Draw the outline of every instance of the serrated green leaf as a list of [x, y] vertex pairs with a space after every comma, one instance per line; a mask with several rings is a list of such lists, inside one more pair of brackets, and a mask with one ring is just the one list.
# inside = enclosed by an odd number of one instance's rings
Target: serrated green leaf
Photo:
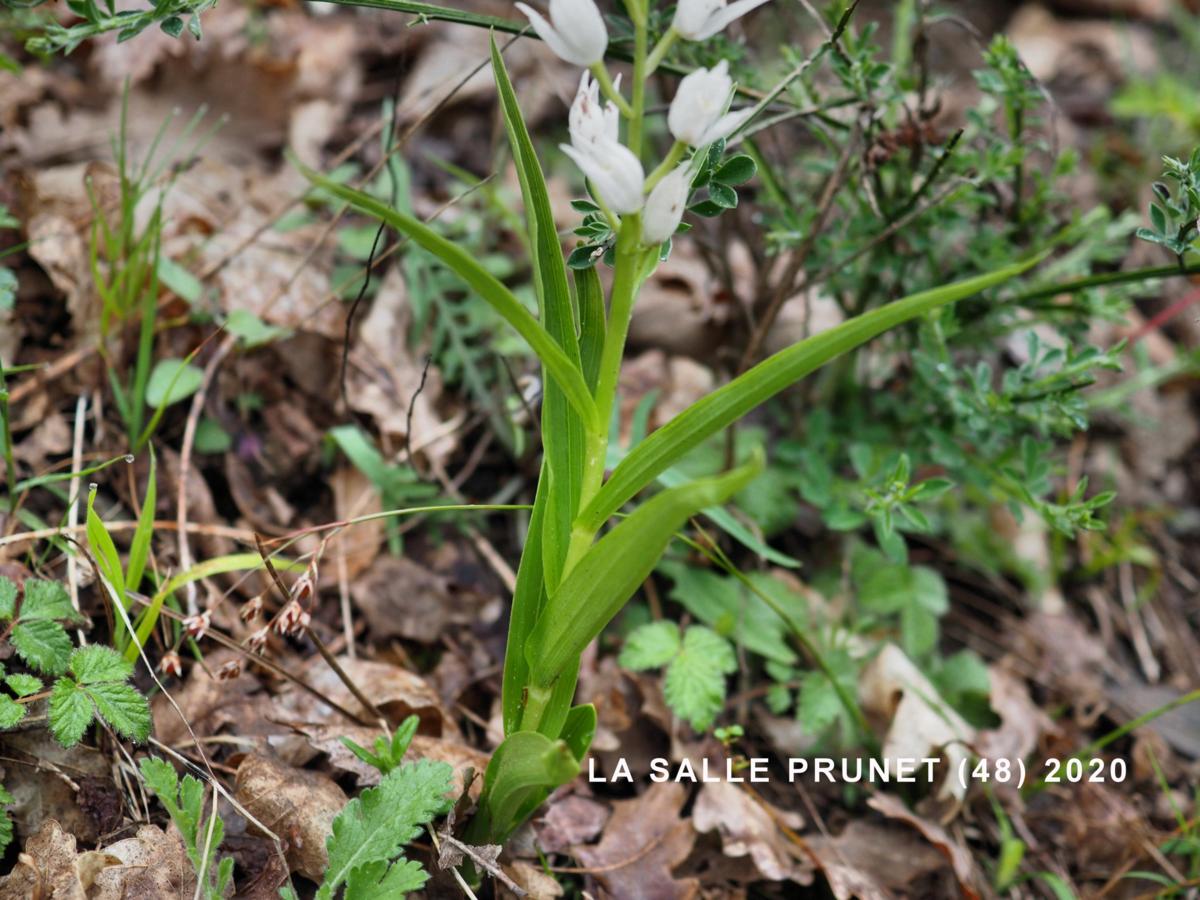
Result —
[[18, 703], [5, 694], [0, 694], [0, 729], [6, 729], [14, 727], [23, 720], [27, 712], [26, 706]]
[[821, 734], [837, 719], [842, 709], [841, 701], [832, 682], [822, 672], [810, 672], [802, 679], [797, 698], [797, 719], [805, 732], [813, 736]]
[[678, 624], [665, 620], [645, 624], [636, 629], [628, 636], [619, 658], [620, 666], [636, 671], [662, 667], [671, 661], [681, 650], [681, 638]]
[[327, 843], [329, 862], [324, 882], [316, 895], [320, 898], [330, 898], [355, 869], [379, 861], [390, 861], [399, 855], [403, 847], [419, 833], [421, 826], [446, 809], [452, 771], [446, 763], [423, 760], [402, 767], [384, 776], [377, 787], [368, 789], [347, 804], [334, 821]]
[[4, 576], [0, 576], [0, 621], [7, 621], [12, 619], [15, 609], [15, 603], [18, 591], [17, 585], [10, 579]]
[[36, 620], [28, 622], [21, 621], [14, 627], [11, 636], [11, 641], [19, 656], [29, 665], [39, 671], [50, 674], [57, 675], [66, 671], [72, 647], [71, 641], [63, 627], [56, 622], [47, 620]]
[[[672, 561], [664, 561], [657, 568], [674, 581], [669, 597], [680, 603], [702, 622], [715, 629], [723, 620], [732, 624], [727, 634], [734, 642], [763, 657], [784, 664], [793, 664], [799, 659], [787, 642], [787, 624], [759, 597], [746, 589], [737, 579]], [[785, 608], [796, 608], [796, 596], [782, 583], [766, 573], [753, 573], [749, 576], [758, 589], [774, 599]]]
[[70, 668], [79, 684], [86, 685], [107, 681], [122, 682], [132, 675], [133, 665], [125, 660], [122, 656], [110, 648], [102, 645], [92, 645], [74, 651], [70, 657]]
[[346, 900], [388, 900], [404, 897], [407, 893], [420, 890], [429, 878], [419, 862], [412, 860], [403, 860], [389, 866], [385, 861], [376, 861], [359, 867], [351, 871], [346, 883]]
[[78, 621], [83, 618], [73, 609], [65, 587], [60, 582], [41, 579], [27, 579], [24, 586], [24, 597], [20, 611], [20, 621], [43, 620]]
[[106, 682], [97, 682], [82, 688], [89, 695], [102, 719], [110, 725], [121, 736], [143, 743], [150, 734], [152, 721], [148, 702], [145, 697], [129, 684]]
[[691, 626], [685, 634], [680, 652], [668, 666], [664, 683], [664, 696], [671, 709], [690, 723], [697, 732], [708, 729], [723, 706], [726, 693], [726, 675], [736, 670], [737, 662], [732, 646], [722, 637], [704, 626]]
[[10, 689], [19, 697], [25, 697], [42, 690], [43, 686], [42, 680], [32, 675], [21, 673], [7, 675], [5, 680]]
[[51, 731], [60, 744], [68, 748], [77, 744], [95, 716], [95, 707], [91, 699], [71, 679], [63, 677], [57, 680], [52, 690], [48, 707], [48, 718]]

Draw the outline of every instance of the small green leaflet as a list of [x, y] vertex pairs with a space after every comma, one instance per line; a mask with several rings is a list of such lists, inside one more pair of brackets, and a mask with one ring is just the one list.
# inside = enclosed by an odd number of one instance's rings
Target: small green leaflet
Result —
[[0, 728], [6, 729], [14, 727], [24, 719], [27, 711], [25, 706], [16, 702], [5, 694], [0, 694]]
[[189, 397], [197, 391], [203, 381], [203, 373], [201, 369], [180, 359], [163, 359], [156, 364], [150, 375], [146, 385], [145, 402], [155, 409], [175, 403]]
[[704, 626], [692, 626], [685, 632], [681, 652], [667, 667], [664, 685], [664, 696], [669, 706], [698, 732], [709, 728], [724, 704], [726, 689], [725, 676], [737, 670], [736, 656], [730, 643]]
[[729, 642], [708, 628], [701, 626], [690, 626], [681, 639], [678, 625], [669, 621], [658, 621], [641, 626], [630, 635], [620, 657], [621, 666], [635, 670], [665, 667], [664, 695], [672, 711], [689, 722], [697, 732], [709, 728], [723, 705], [726, 693], [725, 676], [737, 670], [736, 657]]
[[6, 676], [5, 681], [9, 688], [19, 697], [25, 697], [42, 690], [43, 686], [42, 680], [32, 675], [20, 673]]
[[6, 621], [11, 620], [15, 611], [15, 603], [18, 591], [16, 584], [7, 577], [0, 576], [0, 621]]
[[76, 744], [97, 715], [121, 736], [143, 742], [149, 735], [151, 724], [150, 710], [146, 699], [125, 681], [133, 669], [119, 654], [107, 647], [93, 646], [77, 650], [70, 656], [70, 669], [75, 678], [67, 676], [58, 678], [52, 690], [49, 705], [49, 722], [52, 733], [66, 748]]
[[49, 674], [60, 674], [66, 670], [72, 647], [70, 639], [61, 625], [56, 622], [47, 620], [35, 620], [26, 622], [22, 619], [12, 630], [11, 641], [16, 652], [28, 665], [37, 670]]

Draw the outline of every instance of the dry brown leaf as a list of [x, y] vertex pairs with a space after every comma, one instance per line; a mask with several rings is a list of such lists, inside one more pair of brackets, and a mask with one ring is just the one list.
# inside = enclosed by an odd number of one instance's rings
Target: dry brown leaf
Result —
[[327, 838], [331, 831], [333, 821], [349, 799], [332, 780], [322, 774], [288, 766], [266, 756], [251, 754], [243, 758], [236, 773], [236, 797], [255, 817], [285, 841], [287, 860], [292, 869], [315, 881], [320, 881], [328, 865]]
[[[196, 888], [195, 870], [186, 855], [181, 837], [173, 825], [167, 833], [152, 824], [139, 827], [136, 836], [105, 847], [104, 856], [117, 862], [94, 872], [94, 887], [88, 891], [89, 900], [151, 900], [155, 898], [191, 896]], [[89, 854], [82, 854], [79, 867], [84, 888], [90, 887], [83, 877], [82, 863]]]
[[[323, 568], [321, 573], [336, 584], [343, 576], [351, 581], [358, 577], [377, 557], [384, 538], [386, 523], [378, 519], [360, 523], [346, 529], [329, 539], [325, 556], [333, 563]], [[329, 478], [334, 497], [335, 513], [340, 521], [383, 511], [379, 491], [362, 471], [352, 466], [341, 466]]]
[[881, 755], [888, 760], [940, 757], [943, 777], [937, 796], [961, 799], [966, 791], [958, 776], [959, 764], [969, 756], [968, 746], [975, 738], [975, 730], [941, 698], [934, 686], [895, 644], [886, 644], [865, 669], [859, 683], [859, 695], [864, 711], [883, 717], [890, 722]]
[[466, 625], [477, 622], [485, 624], [496, 620], [502, 610], [498, 598], [470, 589], [457, 589], [451, 580], [407, 558], [390, 556], [379, 557], [371, 567], [352, 587], [352, 595], [358, 608], [362, 611], [376, 639], [398, 636], [431, 644], [439, 639], [448, 625]]
[[797, 848], [788, 841], [780, 829], [779, 822], [792, 829], [801, 829], [804, 820], [798, 814], [775, 809], [769, 812], [765, 801], [757, 800], [737, 785], [722, 781], [704, 784], [695, 803], [692, 815], [694, 828], [701, 833], [717, 830], [720, 835], [724, 853], [731, 857], [750, 856], [762, 878], [777, 881], [793, 881], [803, 884], [812, 883], [811, 866], [805, 865], [797, 854]]
[[671, 871], [688, 857], [695, 840], [695, 832], [687, 819], [680, 818], [680, 813], [687, 798], [687, 790], [681, 785], [669, 782], [652, 784], [645, 793], [633, 799], [614, 802], [613, 814], [599, 844], [576, 846], [574, 854], [602, 887], [601, 896], [630, 900], [680, 900], [697, 897], [700, 882], [694, 878], [676, 879]]
[[432, 366], [426, 373], [423, 362], [409, 350], [409, 326], [411, 318], [406, 287], [398, 270], [393, 268], [386, 275], [374, 300], [357, 327], [358, 334], [350, 353], [347, 390], [350, 406], [357, 411], [372, 416], [380, 432], [400, 444], [404, 443], [410, 423], [413, 430], [407, 441], [413, 452], [421, 452], [439, 464], [445, 461], [458, 444], [452, 433], [453, 424], [438, 413], [442, 389], [440, 374]]
[[[392, 664], [345, 657], [340, 657], [338, 661], [344, 672], [388, 719], [394, 727], [410, 714], [419, 716], [421, 733], [437, 737], [458, 738], [458, 730], [452, 719], [445, 714], [437, 694], [420, 676]], [[342, 716], [307, 692], [291, 687], [278, 696], [277, 707], [285, 714], [274, 718], [299, 723], [324, 724], [328, 722], [342, 723]], [[305, 681], [317, 691], [365, 719], [369, 715], [334, 671], [318, 658], [304, 676]]]
[[82, 787], [90, 778], [101, 779], [110, 785], [110, 765], [104, 754], [81, 744], [66, 750], [54, 740], [46, 729], [32, 729], [28, 731], [11, 731], [0, 735], [0, 756], [5, 757], [9, 776], [3, 782], [14, 798], [11, 810], [17, 839], [27, 838], [42, 829], [45, 822], [53, 820], [81, 841], [91, 843], [100, 837], [95, 820], [81, 807], [80, 796], [71, 782]]
[[868, 799], [868, 805], [888, 818], [904, 822], [916, 828], [950, 863], [964, 896], [973, 900], [980, 896], [975, 886], [981, 882], [981, 875], [976, 868], [969, 850], [951, 838], [941, 826], [917, 815], [911, 811], [898, 799], [891, 795], [877, 792]]
[[[865, 820], [857, 819], [851, 821], [842, 833], [834, 837], [817, 836], [809, 839], [808, 846], [816, 857], [835, 897], [839, 900], [892, 900], [892, 891], [906, 891], [916, 881], [946, 868], [944, 857], [912, 830], [881, 826]], [[909, 896], [945, 896], [940, 892], [913, 892]]]
[[590, 842], [601, 832], [610, 815], [608, 807], [594, 800], [574, 794], [569, 794], [559, 799], [550, 798], [545, 814], [534, 822], [538, 844], [544, 852], [553, 853], [566, 851], [573, 845]]
[[[504, 871], [514, 883], [524, 891], [524, 896], [532, 900], [553, 900], [564, 895], [564, 890], [557, 880], [538, 866], [518, 860], [509, 865], [502, 866]], [[513, 898], [519, 896], [497, 881], [498, 896], [504, 898]]]
[[688, 241], [677, 243], [669, 259], [658, 267], [642, 289], [630, 325], [629, 340], [632, 347], [651, 347], [701, 360], [709, 359], [724, 335], [733, 308], [719, 296], [720, 286], [704, 261]]
[[32, 897], [45, 897], [51, 900], [85, 900], [86, 895], [76, 868], [76, 839], [52, 819], [47, 819], [36, 834], [28, 839], [12, 871], [0, 881], [0, 900], [27, 900]]
[[975, 747], [981, 756], [991, 759], [1010, 759], [1027, 758], [1037, 749], [1042, 735], [1056, 730], [1053, 720], [1030, 699], [1026, 685], [1000, 664], [989, 667], [990, 682], [989, 705], [1002, 720], [998, 728], [979, 731]]

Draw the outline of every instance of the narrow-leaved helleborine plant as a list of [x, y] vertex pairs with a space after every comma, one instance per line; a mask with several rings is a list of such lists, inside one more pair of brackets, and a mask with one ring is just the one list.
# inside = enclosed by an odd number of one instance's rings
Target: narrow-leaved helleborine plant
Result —
[[[593, 706], [572, 704], [581, 654], [644, 582], [676, 532], [699, 511], [718, 506], [747, 485], [762, 468], [762, 452], [727, 473], [660, 490], [609, 528], [610, 519], [688, 452], [819, 366], [898, 324], [1024, 272], [1027, 262], [901, 299], [783, 349], [692, 405], [636, 445], [607, 473], [608, 443], [627, 331], [640, 288], [668, 251], [688, 209], [709, 217], [736, 203], [733, 185], [754, 176], [749, 157], [724, 158], [727, 146], [758, 108], [734, 110], [735, 90], [725, 62], [687, 74], [678, 84], [666, 118], [673, 145], [654, 157], [646, 138], [647, 82], [677, 40], [704, 40], [767, 0], [679, 0], [671, 26], [663, 35], [648, 34], [648, 0], [624, 0], [635, 36], [626, 92], [605, 66], [608, 32], [595, 0], [550, 0], [547, 16], [519, 2], [537, 35], [563, 60], [584, 68], [567, 118], [570, 142], [561, 147], [588, 181], [590, 198], [573, 204], [585, 215], [577, 233], [585, 238], [565, 259], [543, 175], [501, 55], [493, 41], [492, 64], [507, 133], [522, 192], [538, 309], [536, 317], [470, 254], [421, 222], [371, 197], [308, 171], [315, 184], [391, 226], [439, 258], [522, 334], [542, 362], [545, 388], [542, 406], [543, 460], [512, 603], [503, 680], [504, 740], [491, 757], [478, 810], [467, 832], [471, 841], [501, 843], [536, 810], [551, 790], [577, 776], [597, 723]], [[612, 268], [607, 304], [596, 266]], [[700, 190], [708, 196], [689, 205]]]

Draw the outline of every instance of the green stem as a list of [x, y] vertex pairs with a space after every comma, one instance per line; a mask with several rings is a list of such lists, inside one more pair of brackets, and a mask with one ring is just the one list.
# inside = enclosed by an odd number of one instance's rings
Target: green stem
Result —
[[[580, 494], [580, 509], [585, 508], [601, 489], [607, 455], [608, 433], [616, 398], [620, 369], [633, 308], [641, 282], [642, 255], [637, 249], [640, 232], [640, 215], [626, 216], [618, 234], [608, 322], [602, 349], [595, 396], [600, 427], [587, 435], [586, 456]], [[565, 577], [591, 545], [598, 529], [587, 526], [575, 526], [572, 531], [563, 570]]]
[[1200, 262], [1185, 266], [1173, 265], [1143, 268], [1129, 271], [1113, 272], [1090, 276], [1037, 289], [1019, 295], [1005, 302], [1014, 305], [1026, 304], [1030, 301], [1051, 297], [1061, 294], [1075, 293], [1092, 288], [1132, 282], [1147, 281], [1178, 276], [1200, 275]]
[[672, 26], [662, 37], [655, 46], [647, 59], [646, 66], [646, 76], [652, 75], [662, 61], [668, 51], [678, 37], [677, 33]]
[[522, 708], [521, 717], [518, 731], [538, 731], [540, 724], [545, 712], [553, 697], [553, 687], [540, 687], [530, 682], [526, 688], [525, 702]]
[[660, 165], [647, 177], [644, 189], [648, 194], [659, 181], [675, 168], [686, 152], [688, 146], [682, 142], [676, 141]]
[[641, 9], [640, 14], [634, 18], [635, 34], [632, 82], [632, 110], [629, 121], [628, 146], [640, 160], [642, 151], [642, 137], [645, 109], [646, 61], [648, 40], [645, 10]]
[[616, 88], [603, 61], [591, 65], [590, 69], [597, 80], [605, 97], [612, 101], [624, 117], [631, 119], [634, 113], [633, 109]]

